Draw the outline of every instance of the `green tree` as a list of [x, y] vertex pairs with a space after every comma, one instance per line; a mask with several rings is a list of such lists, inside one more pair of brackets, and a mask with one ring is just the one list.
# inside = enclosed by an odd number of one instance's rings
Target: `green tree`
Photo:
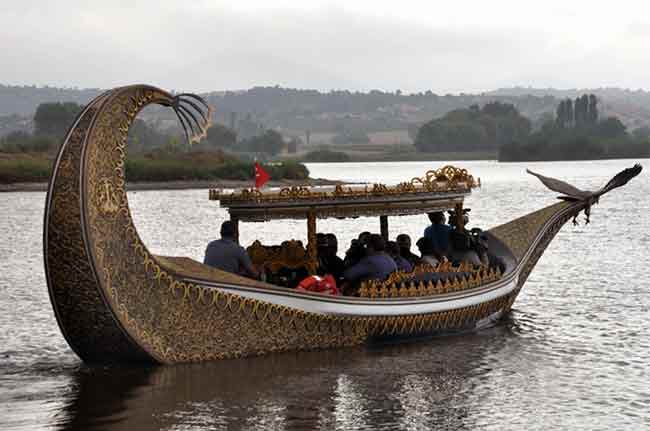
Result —
[[643, 126], [632, 131], [632, 135], [637, 139], [644, 140], [646, 140], [650, 138], [650, 127], [646, 126]]
[[567, 107], [567, 101], [562, 99], [558, 105], [556, 111], [556, 122], [559, 128], [563, 128], [567, 126], [567, 122], [568, 114], [567, 110], [569, 109], [570, 103]]
[[499, 102], [492, 102], [485, 105], [479, 111], [478, 106], [473, 105], [466, 109], [459, 109], [451, 111], [442, 118], [432, 120], [419, 128], [414, 141], [416, 147], [419, 151], [434, 152], [461, 151], [472, 151], [498, 148], [502, 144], [524, 139], [530, 134], [531, 124], [529, 120], [521, 115], [513, 105]]
[[37, 152], [38, 153], [47, 152], [56, 148], [57, 143], [55, 139], [50, 136], [46, 136], [42, 135], [34, 136], [23, 131], [14, 131], [4, 137], [0, 138], [0, 152], [15, 153]]
[[302, 141], [299, 137], [295, 136], [290, 139], [290, 140], [287, 145], [287, 152], [291, 154], [293, 154], [297, 153], [299, 147], [303, 146], [303, 142]]
[[598, 136], [605, 138], [621, 137], [626, 135], [626, 127], [618, 118], [614, 117], [609, 117], [604, 120], [600, 121], [597, 125], [596, 130]]
[[235, 146], [237, 140], [237, 136], [236, 132], [229, 128], [220, 124], [213, 124], [207, 131], [207, 137], [204, 142], [208, 144], [213, 147], [220, 148], [231, 148]]
[[585, 94], [575, 99], [574, 108], [574, 114], [575, 126], [579, 127], [590, 123], [589, 108], [589, 96]]
[[362, 131], [346, 131], [335, 135], [332, 139], [332, 143], [337, 145], [354, 144], [365, 144], [370, 142], [370, 138]]
[[597, 99], [595, 95], [594, 94], [590, 94], [588, 98], [588, 122], [591, 124], [596, 124], [598, 120], [598, 116]]
[[242, 142], [241, 148], [245, 151], [256, 153], [262, 153], [264, 154], [275, 155], [281, 152], [285, 145], [284, 141], [281, 134], [273, 130], [267, 130], [261, 135], [252, 137]]
[[571, 99], [567, 99], [564, 103], [566, 104], [564, 115], [565, 122], [567, 126], [568, 127], [569, 127], [573, 126], [575, 119], [575, 113], [573, 105], [573, 101]]
[[128, 143], [135, 151], [140, 152], [163, 147], [169, 139], [169, 136], [156, 130], [155, 128], [149, 125], [144, 121], [138, 118], [136, 118], [130, 128], [128, 138]]
[[35, 130], [35, 134], [40, 135], [47, 135], [59, 138], [63, 137], [75, 118], [82, 109], [82, 106], [72, 102], [67, 102], [63, 103], [42, 103], [37, 108], [34, 116]]

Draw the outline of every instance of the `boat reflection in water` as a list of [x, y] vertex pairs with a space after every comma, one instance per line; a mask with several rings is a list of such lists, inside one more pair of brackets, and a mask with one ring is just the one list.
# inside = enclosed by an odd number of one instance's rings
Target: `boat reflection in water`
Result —
[[474, 399], [481, 402], [479, 394], [474, 394], [475, 380], [491, 372], [490, 362], [514, 335], [508, 324], [472, 334], [431, 339], [416, 343], [310, 352], [291, 352], [251, 358], [159, 367], [83, 367], [73, 376], [77, 387], [74, 397], [65, 407], [60, 429], [146, 430], [151, 429], [213, 429], [222, 430], [316, 429], [472, 429], [476, 427], [476, 418], [469, 413]]

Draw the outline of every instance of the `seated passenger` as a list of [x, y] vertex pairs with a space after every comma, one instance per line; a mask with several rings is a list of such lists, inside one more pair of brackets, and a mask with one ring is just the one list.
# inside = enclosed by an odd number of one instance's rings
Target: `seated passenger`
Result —
[[317, 253], [319, 257], [326, 255], [327, 243], [326, 237], [324, 233], [317, 233], [316, 235]]
[[405, 234], [401, 234], [396, 237], [396, 241], [398, 246], [400, 250], [400, 255], [408, 261], [412, 265], [410, 266], [415, 266], [420, 263], [420, 257], [411, 252], [411, 239], [409, 235]]
[[432, 266], [437, 266], [441, 262], [442, 258], [436, 251], [430, 238], [426, 237], [422, 237], [416, 242], [416, 246], [417, 246], [421, 254], [421, 262], [428, 264]]
[[367, 245], [368, 242], [371, 235], [371, 233], [367, 231], [366, 231], [359, 233], [358, 239], [359, 243], [363, 246]]
[[258, 271], [254, 268], [250, 259], [245, 249], [235, 242], [235, 225], [230, 221], [226, 221], [222, 223], [220, 231], [221, 239], [212, 241], [208, 245], [205, 252], [204, 263], [221, 270], [237, 274], [244, 275], [258, 279]]
[[389, 241], [387, 244], [387, 250], [388, 254], [392, 257], [399, 271], [410, 272], [412, 271], [413, 267], [409, 261], [402, 257], [400, 253], [400, 249], [398, 245], [395, 241]]
[[451, 229], [449, 225], [445, 224], [446, 220], [445, 216], [443, 212], [433, 212], [428, 214], [431, 223], [432, 224], [425, 229], [423, 236], [430, 239], [433, 245], [434, 250], [441, 256], [446, 256], [449, 248], [449, 237]]
[[341, 279], [344, 269], [344, 262], [341, 258], [337, 256], [338, 246], [338, 242], [336, 237], [333, 233], [329, 233], [324, 236], [324, 241], [325, 243], [323, 247], [318, 249], [319, 257], [319, 268], [318, 273], [319, 275], [332, 274], [336, 280]]
[[397, 270], [397, 267], [394, 261], [385, 251], [385, 242], [381, 236], [377, 234], [370, 234], [366, 249], [366, 256], [355, 265], [346, 269], [343, 274], [343, 278], [347, 281], [351, 282], [355, 282], [372, 279], [382, 280], [386, 279], [389, 274]]
[[360, 260], [366, 256], [366, 252], [365, 248], [358, 239], [352, 239], [349, 248], [346, 252], [344, 260], [344, 267], [348, 268], [357, 264]]
[[451, 245], [448, 257], [450, 261], [455, 264], [459, 264], [462, 262], [468, 262], [474, 265], [481, 265], [482, 263], [477, 253], [471, 247], [471, 240], [468, 234], [457, 230], [453, 230], [450, 236], [450, 241]]
[[472, 228], [471, 231], [473, 245], [472, 249], [476, 252], [480, 260], [483, 265], [489, 265], [488, 242], [488, 237], [478, 228]]

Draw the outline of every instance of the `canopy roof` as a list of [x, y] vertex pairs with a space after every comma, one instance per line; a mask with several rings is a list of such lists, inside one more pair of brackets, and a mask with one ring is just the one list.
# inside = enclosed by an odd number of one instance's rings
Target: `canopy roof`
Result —
[[210, 190], [210, 200], [219, 200], [222, 207], [228, 208], [231, 217], [243, 221], [265, 221], [273, 219], [305, 219], [311, 214], [319, 218], [342, 218], [364, 216], [387, 216], [419, 214], [453, 208], [457, 204], [461, 203], [474, 187], [480, 186], [480, 178], [478, 181], [464, 169], [448, 166], [435, 170], [429, 170], [423, 178], [415, 177], [410, 181], [391, 186], [380, 184], [347, 186], [311, 187], [290, 187], [281, 189], [260, 191], [255, 189], [248, 189], [232, 192], [224, 192], [220, 190]]

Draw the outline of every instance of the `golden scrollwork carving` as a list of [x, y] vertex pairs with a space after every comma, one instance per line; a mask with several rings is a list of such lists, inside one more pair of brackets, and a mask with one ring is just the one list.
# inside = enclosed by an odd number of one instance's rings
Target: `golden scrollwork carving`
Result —
[[[370, 280], [362, 282], [359, 289], [359, 296], [369, 298], [422, 297], [471, 289], [500, 279], [502, 275], [500, 267], [490, 268], [483, 266], [475, 267], [467, 262], [455, 267], [446, 261], [434, 267], [427, 264], [416, 266], [412, 272], [395, 271], [385, 280]], [[423, 279], [417, 280], [425, 274], [437, 274], [446, 274], [444, 279], [440, 278], [436, 281]]]
[[303, 246], [302, 242], [297, 240], [284, 241], [280, 246], [263, 246], [260, 241], [256, 240], [247, 248], [247, 252], [255, 266], [260, 267], [264, 267], [274, 273], [278, 272], [281, 268], [296, 269], [303, 267], [311, 270], [312, 261], [309, 260], [307, 251]]
[[434, 191], [457, 188], [459, 183], [463, 183], [468, 188], [480, 186], [480, 179], [477, 183], [474, 178], [466, 169], [456, 167], [449, 165], [443, 167], [436, 170], [431, 170], [426, 172], [424, 177], [415, 177], [410, 181], [414, 186], [419, 185], [430, 191]]
[[308, 198], [312, 197], [312, 192], [308, 187], [302, 186], [291, 186], [293, 187], [288, 187], [280, 189], [279, 196], [281, 197], [295, 199], [304, 198]]
[[262, 194], [258, 189], [252, 188], [250, 189], [243, 189], [241, 192], [241, 196], [247, 199], [254, 200], [256, 201], [262, 199]]
[[119, 198], [115, 191], [115, 187], [110, 179], [104, 178], [99, 182], [98, 189], [96, 195], [99, 201], [99, 207], [104, 214], [113, 214], [117, 212], [119, 208]]
[[342, 185], [338, 184], [335, 187], [334, 191], [332, 193], [334, 197], [341, 197], [345, 196], [354, 195], [354, 191], [349, 187], [345, 188]]

